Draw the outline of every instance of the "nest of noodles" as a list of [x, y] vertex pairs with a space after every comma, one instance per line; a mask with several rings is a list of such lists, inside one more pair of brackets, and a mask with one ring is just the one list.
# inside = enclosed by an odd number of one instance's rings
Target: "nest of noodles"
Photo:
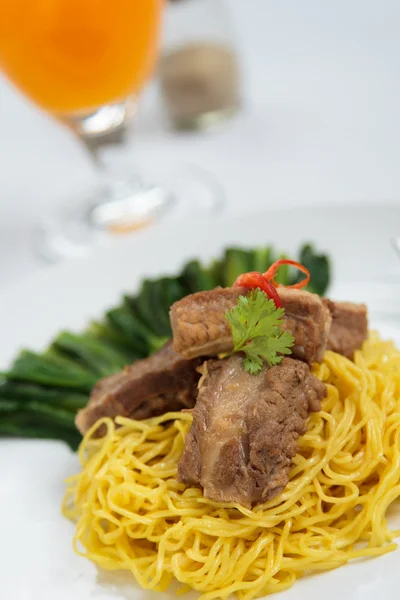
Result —
[[[327, 385], [328, 393], [320, 412], [311, 414], [306, 434], [299, 439], [299, 451], [294, 460], [289, 484], [282, 494], [270, 501], [251, 510], [235, 505], [223, 505], [204, 498], [200, 489], [187, 488], [176, 481], [177, 467], [192, 418], [189, 413], [172, 413], [141, 422], [118, 417], [118, 427], [109, 419], [103, 419], [86, 434], [79, 451], [82, 471], [69, 480], [63, 507], [64, 514], [76, 522], [74, 549], [103, 569], [130, 571], [144, 589], [165, 590], [174, 579], [183, 585], [182, 590], [193, 589], [201, 593], [204, 600], [223, 599], [234, 593], [247, 600], [288, 588], [305, 573], [332, 569], [358, 557], [375, 556], [390, 552], [397, 547], [393, 540], [400, 532], [390, 530], [386, 520], [387, 509], [400, 495], [400, 353], [391, 342], [384, 342], [373, 333], [361, 351], [356, 352], [354, 362], [328, 351], [323, 363], [314, 368], [315, 375]], [[107, 426], [107, 434], [101, 439], [94, 438], [95, 430], [103, 424]]]

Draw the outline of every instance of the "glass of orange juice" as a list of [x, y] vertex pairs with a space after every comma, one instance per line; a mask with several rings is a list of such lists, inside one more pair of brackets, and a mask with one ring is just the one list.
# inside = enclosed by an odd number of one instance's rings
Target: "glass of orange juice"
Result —
[[[40, 107], [71, 127], [80, 136], [95, 158], [100, 147], [109, 142], [120, 142], [135, 111], [137, 97], [151, 75], [156, 61], [164, 0], [0, 0], [0, 69], [18, 89]], [[103, 176], [101, 186], [75, 203], [70, 203], [48, 222], [43, 232], [47, 258], [55, 259], [65, 254], [75, 253], [88, 243], [98, 231], [108, 232], [130, 231], [160, 215], [174, 200], [171, 190], [139, 181], [137, 176], [125, 175], [123, 179]]]

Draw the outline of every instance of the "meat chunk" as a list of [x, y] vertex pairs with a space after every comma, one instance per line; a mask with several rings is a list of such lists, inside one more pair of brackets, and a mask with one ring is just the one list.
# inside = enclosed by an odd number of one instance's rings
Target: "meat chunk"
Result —
[[354, 351], [361, 347], [368, 335], [368, 328], [367, 307], [362, 304], [355, 304], [347, 302], [333, 302], [328, 299], [324, 300], [330, 311], [332, 316], [332, 323], [329, 336], [328, 345], [328, 349], [343, 355], [349, 358], [353, 357]]
[[99, 381], [93, 389], [88, 405], [77, 414], [76, 421], [77, 428], [83, 434], [98, 420], [103, 417], [125, 416], [139, 420], [162, 414], [169, 411], [174, 411], [194, 407], [197, 391], [197, 384], [200, 376], [196, 369], [200, 361], [184, 359], [173, 350], [172, 344], [170, 341], [165, 347], [147, 359], [137, 361], [120, 372]]
[[[170, 312], [174, 344], [174, 349], [183, 356], [187, 358], [208, 355], [208, 356], [231, 351], [233, 346], [230, 326], [225, 316], [226, 311], [231, 309], [236, 305], [239, 295], [247, 295], [247, 289], [239, 287], [232, 288], [219, 288], [187, 296], [173, 305]], [[278, 291], [285, 310], [285, 323], [283, 328], [290, 331], [294, 335], [295, 343], [292, 350], [293, 356], [309, 363], [322, 361], [326, 346], [331, 323], [331, 317], [329, 309], [316, 294], [294, 289], [280, 288]]]
[[294, 337], [294, 345], [292, 348], [292, 355], [296, 358], [303, 360], [310, 364], [314, 362], [322, 362], [326, 348], [332, 320], [330, 312], [319, 296], [303, 290], [280, 288], [278, 292], [285, 310], [285, 321], [283, 329], [291, 332]]
[[212, 290], [200, 292], [187, 296], [173, 304], [170, 311], [170, 317], [173, 335], [174, 350], [187, 358], [207, 355], [211, 356], [232, 350], [233, 344], [230, 326], [225, 316], [226, 311], [230, 310], [235, 306], [240, 295], [246, 295], [247, 290], [241, 287], [225, 288], [218, 287]]
[[204, 372], [193, 414], [193, 422], [185, 441], [185, 448], [178, 467], [178, 479], [185, 484], [202, 487], [204, 496], [218, 502], [236, 502], [246, 507], [250, 507], [267, 500], [281, 492], [287, 484], [292, 459], [296, 453], [298, 435], [305, 433], [308, 411], [320, 409], [320, 403], [326, 392], [325, 385], [310, 373], [309, 367], [305, 363], [289, 358], [284, 358], [281, 364], [270, 368], [266, 367], [256, 376], [248, 374], [242, 367], [242, 356], [234, 355], [228, 359], [207, 361], [203, 366]]

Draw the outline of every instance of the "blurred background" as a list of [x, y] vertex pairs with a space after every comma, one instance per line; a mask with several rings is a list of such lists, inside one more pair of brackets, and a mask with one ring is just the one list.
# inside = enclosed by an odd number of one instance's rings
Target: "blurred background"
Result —
[[[107, 236], [83, 244], [76, 255], [95, 251], [96, 243], [111, 243], [114, 235], [134, 235], [139, 228], [205, 213], [211, 218], [218, 214], [239, 214], [288, 206], [392, 200], [400, 199], [400, 80], [400, 4], [394, 0], [338, 0], [331, 2], [284, 0], [178, 0], [166, 2], [160, 33], [153, 26], [158, 16], [135, 12], [135, 4], [145, 6], [146, 0], [129, 0], [124, 27], [128, 48], [142, 60], [121, 71], [121, 87], [125, 71], [133, 70], [140, 80], [133, 91], [139, 102], [125, 103], [107, 136], [97, 123], [66, 105], [57, 108], [45, 105], [44, 82], [35, 97], [34, 59], [22, 44], [13, 63], [9, 59], [15, 49], [13, 36], [22, 39], [36, 27], [22, 9], [32, 1], [16, 0], [19, 21], [7, 10], [8, 0], [0, 0], [0, 68], [9, 75], [0, 79], [0, 278], [3, 285], [45, 267], [55, 258], [38, 243], [38, 224], [46, 223], [46, 215], [63, 215], [60, 207], [82, 196], [82, 190], [98, 189], [99, 164], [122, 165], [125, 174], [131, 170], [152, 187], [135, 195], [134, 213], [129, 205], [131, 227], [105, 210], [95, 213], [99, 219], [107, 219]], [[62, 101], [67, 98], [56, 79], [53, 85]], [[96, 0], [80, 0], [91, 10], [97, 11]], [[38, 14], [37, 30], [38, 36], [46, 17]], [[125, 65], [126, 55], [123, 51], [114, 64]], [[10, 78], [24, 90], [26, 97], [9, 82]], [[169, 201], [172, 196], [178, 200], [170, 211]], [[22, 28], [13, 32], [10, 26], [19, 22]], [[79, 43], [73, 45], [79, 62]], [[27, 74], [21, 86], [18, 73]]]

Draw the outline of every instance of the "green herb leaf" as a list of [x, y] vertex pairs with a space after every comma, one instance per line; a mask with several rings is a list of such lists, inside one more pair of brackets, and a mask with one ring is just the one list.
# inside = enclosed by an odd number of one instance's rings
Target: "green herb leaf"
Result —
[[237, 305], [231, 310], [227, 311], [225, 315], [229, 322], [231, 327], [234, 345], [234, 352], [242, 352], [246, 355], [243, 364], [245, 370], [252, 374], [260, 373], [264, 360], [270, 366], [278, 364], [282, 361], [282, 355], [290, 354], [294, 339], [291, 334], [282, 330], [284, 312], [284, 308], [276, 308], [274, 302], [268, 298], [264, 292], [257, 288], [250, 291], [247, 296], [239, 296]]

